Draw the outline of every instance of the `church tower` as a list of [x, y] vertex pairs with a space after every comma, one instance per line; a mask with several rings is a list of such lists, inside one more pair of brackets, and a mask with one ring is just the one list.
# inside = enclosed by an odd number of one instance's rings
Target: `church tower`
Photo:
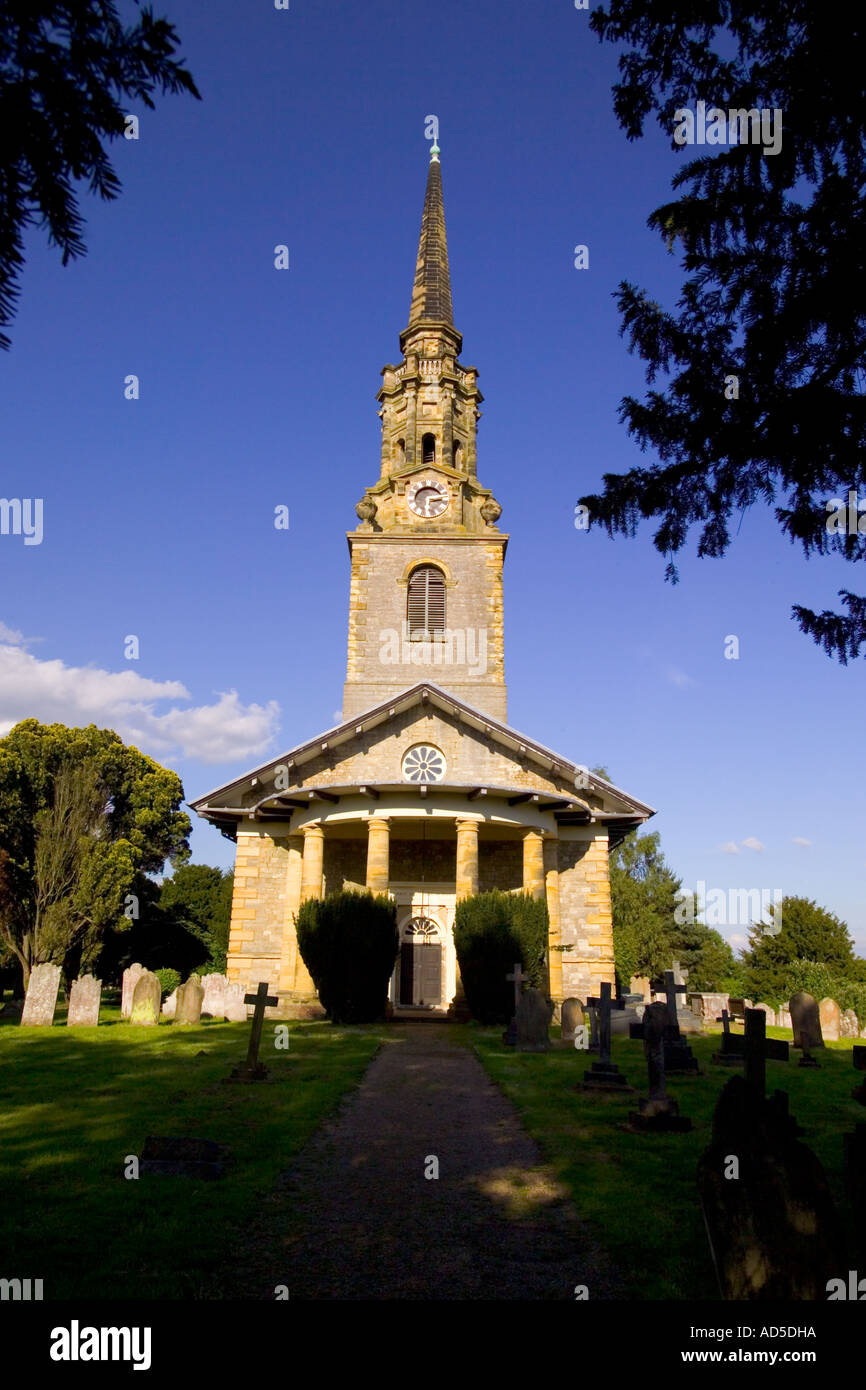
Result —
[[499, 720], [507, 719], [502, 604], [502, 568], [508, 537], [497, 528], [502, 507], [478, 481], [476, 441], [481, 401], [477, 368], [459, 363], [463, 339], [454, 326], [438, 146], [432, 145], [408, 324], [400, 335], [401, 363], [384, 367], [378, 396], [382, 435], [379, 477], [356, 504], [359, 526], [347, 535], [351, 559], [348, 658], [342, 717], [347, 720], [425, 678]]

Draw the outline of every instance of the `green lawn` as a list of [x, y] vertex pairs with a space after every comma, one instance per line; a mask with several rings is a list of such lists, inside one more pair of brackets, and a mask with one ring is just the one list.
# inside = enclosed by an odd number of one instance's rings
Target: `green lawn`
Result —
[[[272, 1070], [273, 1083], [223, 1085], [222, 1078], [245, 1056], [250, 1025], [210, 1021], [191, 1027], [134, 1028], [121, 1021], [118, 1007], [102, 1009], [100, 1028], [65, 1029], [61, 1007], [52, 1029], [0, 1025], [0, 1186], [6, 1195], [0, 1211], [1, 1276], [44, 1279], [44, 1298], [220, 1298], [223, 1274], [243, 1243], [245, 1230], [287, 1163], [349, 1087], [357, 1083], [381, 1043], [384, 1030], [373, 1027], [337, 1028], [325, 1022], [291, 1022], [289, 1050], [274, 1049], [274, 1024], [266, 1021], [260, 1056]], [[217, 1181], [143, 1176], [136, 1181], [123, 1178], [126, 1155], [138, 1155], [149, 1133], [201, 1137], [227, 1144], [235, 1161], [224, 1179]]]
[[[649, 1136], [627, 1133], [618, 1127], [648, 1088], [642, 1042], [614, 1037], [612, 1058], [639, 1094], [622, 1097], [574, 1090], [593, 1058], [589, 1053], [558, 1047], [549, 1054], [516, 1054], [501, 1046], [501, 1029], [474, 1029], [475, 1050], [489, 1074], [515, 1106], [559, 1178], [571, 1189], [576, 1205], [629, 1282], [631, 1296], [637, 1299], [718, 1299], [694, 1175], [699, 1156], [709, 1142], [715, 1100], [732, 1070], [711, 1063], [711, 1054], [718, 1049], [718, 1034], [689, 1040], [704, 1075], [669, 1078], [668, 1090], [695, 1126], [689, 1134]], [[821, 1160], [846, 1225], [850, 1224], [844, 1181], [842, 1134], [866, 1118], [864, 1107], [851, 1098], [851, 1090], [863, 1077], [852, 1068], [851, 1042], [829, 1043], [820, 1055], [820, 1070], [799, 1069], [793, 1048], [789, 1064], [767, 1062], [767, 1092], [782, 1088], [789, 1093], [791, 1112], [803, 1129], [802, 1139]], [[769, 1027], [768, 1036], [791, 1039], [790, 1031]]]

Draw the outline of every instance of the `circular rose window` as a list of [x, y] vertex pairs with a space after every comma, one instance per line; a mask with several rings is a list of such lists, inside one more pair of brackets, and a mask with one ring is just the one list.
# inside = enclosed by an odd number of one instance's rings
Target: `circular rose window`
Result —
[[403, 757], [402, 770], [405, 780], [417, 783], [431, 783], [441, 781], [446, 773], [446, 764], [444, 756], [439, 749], [431, 745], [419, 744], [409, 749]]

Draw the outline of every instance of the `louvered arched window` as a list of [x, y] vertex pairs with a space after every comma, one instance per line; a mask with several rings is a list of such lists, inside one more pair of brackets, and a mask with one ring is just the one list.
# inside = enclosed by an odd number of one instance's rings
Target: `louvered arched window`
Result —
[[422, 436], [422, 461], [424, 465], [434, 464], [436, 460], [436, 440], [433, 434], [429, 433]]
[[433, 566], [428, 565], [415, 568], [410, 577], [408, 587], [407, 614], [410, 638], [420, 639], [437, 637], [443, 633], [445, 628], [445, 580], [442, 571]]

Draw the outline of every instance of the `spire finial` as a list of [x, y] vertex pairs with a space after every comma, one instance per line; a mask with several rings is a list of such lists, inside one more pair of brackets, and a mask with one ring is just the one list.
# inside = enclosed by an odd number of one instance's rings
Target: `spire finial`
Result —
[[440, 149], [435, 139], [430, 149], [430, 162], [439, 162]]

